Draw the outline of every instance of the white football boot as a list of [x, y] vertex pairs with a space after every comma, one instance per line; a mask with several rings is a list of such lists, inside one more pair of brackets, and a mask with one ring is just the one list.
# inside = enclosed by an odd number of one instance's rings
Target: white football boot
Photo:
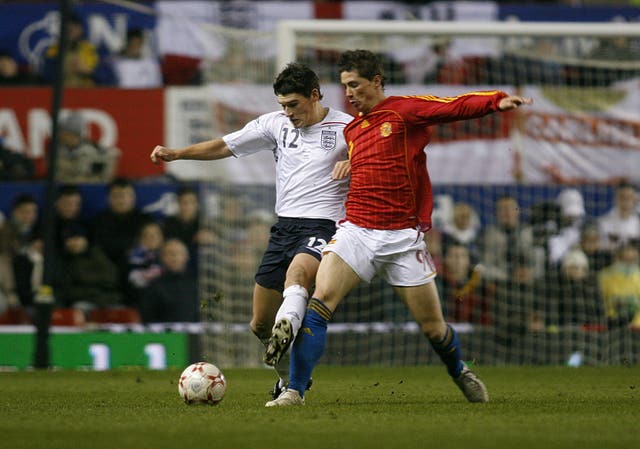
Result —
[[270, 401], [265, 404], [265, 407], [291, 406], [299, 406], [305, 404], [304, 398], [300, 395], [298, 391], [290, 389], [286, 389], [277, 399]]
[[468, 368], [465, 364], [460, 374], [454, 381], [469, 402], [476, 403], [485, 403], [489, 400], [487, 388], [475, 373]]

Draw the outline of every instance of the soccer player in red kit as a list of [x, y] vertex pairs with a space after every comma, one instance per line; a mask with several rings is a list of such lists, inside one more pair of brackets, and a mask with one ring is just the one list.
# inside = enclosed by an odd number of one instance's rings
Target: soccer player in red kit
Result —
[[429, 143], [429, 125], [479, 117], [498, 111], [511, 110], [532, 100], [498, 91], [469, 93], [455, 97], [445, 98], [430, 96], [386, 96], [384, 92], [384, 78], [380, 59], [370, 51], [356, 50], [343, 53], [338, 63], [341, 81], [347, 98], [359, 114], [344, 130], [351, 166], [351, 182], [346, 204], [346, 217], [340, 224], [332, 240], [325, 248], [317, 276], [314, 294], [309, 302], [301, 330], [293, 344], [290, 369], [291, 377], [289, 388], [266, 406], [303, 405], [305, 386], [324, 349], [328, 322], [342, 298], [362, 280], [369, 282], [376, 274], [387, 281], [406, 305], [459, 388], [469, 402], [488, 402], [486, 385], [463, 363], [459, 339], [454, 329], [444, 321], [439, 296], [434, 280], [436, 273], [424, 241], [424, 233], [431, 227], [432, 195], [424, 148]]

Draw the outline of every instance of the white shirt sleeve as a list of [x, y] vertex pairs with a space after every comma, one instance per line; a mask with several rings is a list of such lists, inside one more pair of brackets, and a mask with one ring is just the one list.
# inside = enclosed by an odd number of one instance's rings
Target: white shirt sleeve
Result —
[[247, 123], [242, 129], [223, 136], [223, 139], [235, 157], [242, 157], [266, 150], [274, 152], [278, 146], [274, 132], [274, 119], [277, 112], [265, 114]]

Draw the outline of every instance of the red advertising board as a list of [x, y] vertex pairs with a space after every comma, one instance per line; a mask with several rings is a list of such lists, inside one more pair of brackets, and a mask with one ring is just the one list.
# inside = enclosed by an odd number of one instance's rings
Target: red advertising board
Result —
[[[149, 159], [149, 154], [155, 145], [164, 142], [164, 89], [133, 90], [112, 88], [71, 89], [64, 90], [63, 101], [63, 111], [70, 110], [81, 112], [86, 122], [86, 132], [94, 140], [105, 146], [112, 146], [120, 149], [121, 155], [118, 166], [118, 175], [134, 179], [163, 173], [163, 167], [152, 164]], [[33, 88], [4, 88], [0, 90], [0, 133], [6, 146], [17, 151], [22, 152], [34, 160], [38, 169], [38, 176], [43, 176], [46, 171], [45, 157], [50, 140], [52, 91], [48, 88], [37, 87]]]

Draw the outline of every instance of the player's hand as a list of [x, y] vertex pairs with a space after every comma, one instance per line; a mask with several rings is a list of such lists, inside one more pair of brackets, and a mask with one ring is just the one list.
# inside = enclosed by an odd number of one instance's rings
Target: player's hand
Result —
[[174, 152], [162, 146], [157, 145], [153, 150], [150, 156], [151, 160], [154, 164], [158, 164], [162, 161], [167, 162], [171, 162], [177, 158]]
[[342, 161], [338, 161], [335, 165], [332, 172], [332, 179], [339, 180], [347, 178], [350, 174], [351, 168], [349, 159]]
[[509, 96], [505, 97], [500, 100], [498, 105], [498, 109], [502, 111], [513, 109], [515, 109], [523, 105], [533, 104], [533, 99], [515, 95], [513, 96]]

